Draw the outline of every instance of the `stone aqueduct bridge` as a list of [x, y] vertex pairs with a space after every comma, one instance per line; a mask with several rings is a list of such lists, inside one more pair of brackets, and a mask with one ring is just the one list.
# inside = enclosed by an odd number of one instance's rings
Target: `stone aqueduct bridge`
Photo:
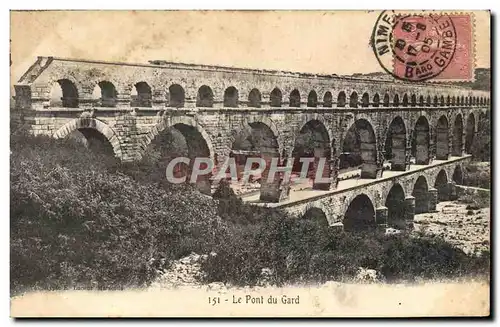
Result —
[[[328, 164], [324, 173], [331, 177], [331, 183], [316, 184], [298, 198], [288, 184], [278, 179], [268, 183], [264, 177], [257, 200], [248, 197], [248, 201], [264, 202], [306, 215], [319, 210], [331, 225], [360, 221], [383, 224], [389, 219], [402, 215], [411, 219], [414, 211], [420, 212], [434, 209], [437, 198], [444, 199], [453, 193], [453, 175], [460, 176], [460, 165], [469, 158], [468, 153], [479, 123], [490, 106], [490, 93], [440, 84], [420, 84], [287, 72], [182, 64], [157, 61], [146, 64], [136, 64], [40, 57], [15, 84], [16, 104], [13, 119], [20, 118], [36, 134], [49, 134], [62, 139], [77, 130], [87, 137], [101, 136], [108, 140], [116, 156], [125, 161], [139, 160], [146, 152], [149, 144], [168, 129], [174, 128], [184, 136], [190, 157], [209, 156], [220, 166], [233, 151], [248, 150], [257, 152], [265, 158], [279, 157], [281, 165], [292, 165], [294, 158], [311, 152], [315, 158], [326, 157]], [[341, 153], [357, 151], [363, 159], [359, 179], [341, 180], [338, 175]], [[200, 185], [201, 190], [207, 193], [215, 187], [206, 179]], [[391, 159], [391, 171], [383, 171], [384, 157]], [[60, 91], [60, 97], [53, 99], [54, 89]]]

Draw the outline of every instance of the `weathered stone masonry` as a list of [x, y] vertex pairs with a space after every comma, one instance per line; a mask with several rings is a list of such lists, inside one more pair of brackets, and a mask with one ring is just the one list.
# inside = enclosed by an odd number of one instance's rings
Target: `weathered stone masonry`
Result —
[[[344, 140], [350, 128], [358, 132], [363, 164], [361, 178], [381, 178], [386, 139], [392, 152], [392, 170], [407, 170], [410, 165], [410, 157], [414, 156], [417, 164], [430, 164], [434, 159], [447, 160], [451, 155], [460, 156], [469, 151], [479, 121], [490, 105], [489, 93], [440, 84], [417, 84], [298, 73], [157, 62], [149, 64], [133, 64], [39, 57], [15, 85], [16, 95], [15, 115], [30, 127], [33, 133], [65, 137], [75, 130], [92, 129], [102, 134], [111, 144], [116, 156], [125, 161], [139, 160], [154, 138], [168, 128], [174, 127], [190, 139], [192, 156], [201, 155], [203, 151], [220, 164], [231, 152], [236, 140], [251, 135], [259, 135], [261, 140], [255, 145], [263, 157], [279, 156], [281, 162], [289, 164], [300, 132], [308, 128], [325, 130], [314, 152], [320, 156], [326, 153], [329, 157], [329, 173], [333, 180], [331, 184], [314, 186], [320, 189], [335, 189], [338, 182], [336, 178]], [[289, 186], [277, 181], [269, 184], [263, 183], [261, 190], [261, 199], [267, 202], [278, 202], [288, 199]], [[62, 97], [55, 102], [51, 96], [54, 86], [62, 88]], [[384, 212], [376, 200], [377, 212]], [[409, 198], [410, 207], [415, 206]], [[204, 190], [210, 192], [210, 185]]]

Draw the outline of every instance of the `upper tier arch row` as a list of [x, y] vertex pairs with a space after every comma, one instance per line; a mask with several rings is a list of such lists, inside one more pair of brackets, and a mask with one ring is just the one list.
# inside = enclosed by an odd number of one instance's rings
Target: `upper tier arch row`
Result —
[[[490, 96], [489, 92], [438, 84], [418, 84], [317, 75], [205, 66], [199, 66], [179, 64], [160, 65], [140, 65], [40, 57], [21, 78], [16, 86], [16, 107], [39, 109], [50, 107], [66, 107], [73, 108], [93, 106], [110, 107], [152, 107], [156, 108], [169, 107], [225, 107], [229, 108], [244, 107], [264, 108], [269, 107], [314, 107], [337, 108], [348, 107], [352, 108], [375, 107], [423, 107], [490, 106]], [[54, 89], [61, 93], [54, 96]]]

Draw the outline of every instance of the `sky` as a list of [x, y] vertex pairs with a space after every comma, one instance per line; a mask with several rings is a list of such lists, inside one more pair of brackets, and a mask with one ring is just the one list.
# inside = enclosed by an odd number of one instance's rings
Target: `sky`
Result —
[[[382, 72], [369, 44], [371, 33], [379, 12], [356, 11], [160, 11], [11, 11], [11, 77], [14, 83], [40, 55], [84, 59], [145, 63], [149, 60], [164, 60], [178, 62], [253, 68], [345, 75], [356, 73]], [[476, 50], [476, 67], [490, 67], [490, 27], [489, 12], [485, 11], [474, 11]]]

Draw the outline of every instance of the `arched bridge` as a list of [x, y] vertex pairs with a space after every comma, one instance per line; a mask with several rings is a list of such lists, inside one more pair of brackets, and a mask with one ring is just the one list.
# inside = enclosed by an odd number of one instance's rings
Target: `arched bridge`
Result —
[[[298, 198], [294, 184], [277, 179], [270, 182], [262, 177], [257, 193], [243, 196], [246, 201], [272, 204], [308, 216], [311, 211], [320, 210], [331, 226], [340, 223], [347, 225], [366, 216], [365, 222], [383, 224], [395, 217], [410, 217], [413, 211], [433, 210], [436, 201], [453, 196], [453, 176], [459, 176], [461, 165], [468, 159], [475, 135], [490, 106], [490, 92], [441, 84], [422, 84], [300, 73], [184, 64], [155, 61], [145, 64], [137, 64], [40, 57], [16, 83], [16, 108], [12, 116], [22, 119], [35, 134], [48, 134], [61, 138], [78, 131], [87, 139], [105, 140], [117, 157], [124, 161], [140, 160], [156, 140], [166, 133], [173, 133], [181, 137], [188, 157], [211, 157], [219, 167], [226, 157], [253, 154], [265, 158], [278, 157], [280, 165], [289, 165], [300, 171], [299, 157], [314, 157], [313, 171], [318, 168], [318, 158], [326, 158], [323, 176], [330, 177], [330, 181], [308, 185]], [[209, 175], [197, 185], [202, 192], [210, 193], [215, 186]]]

